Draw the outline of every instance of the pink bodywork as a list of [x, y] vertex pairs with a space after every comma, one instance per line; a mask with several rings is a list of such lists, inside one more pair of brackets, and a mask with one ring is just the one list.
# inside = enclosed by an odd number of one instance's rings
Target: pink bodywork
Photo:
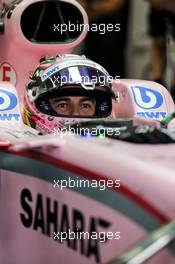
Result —
[[[174, 173], [174, 145], [160, 146], [141, 146], [109, 140], [83, 139], [69, 136], [59, 137], [44, 136], [30, 141], [26, 139], [20, 140], [10, 153], [1, 153], [1, 165], [5, 164], [0, 172], [1, 177], [0, 208], [2, 213], [0, 227], [2, 248], [0, 255], [1, 263], [15, 264], [44, 263], [68, 263], [71, 257], [72, 263], [108, 263], [114, 259], [143, 237], [148, 234], [147, 225], [153, 229], [175, 218], [174, 191], [175, 182]], [[69, 223], [71, 230], [73, 223], [72, 213], [74, 209], [83, 215], [84, 221], [84, 229], [87, 233], [93, 216], [96, 222], [97, 232], [120, 232], [121, 238], [117, 240], [110, 240], [104, 244], [97, 242], [98, 254], [94, 253], [87, 257], [88, 241], [84, 241], [85, 250], [83, 255], [79, 247], [75, 250], [68, 247], [68, 242], [64, 241], [63, 245], [53, 240], [53, 224], [49, 224], [51, 229], [48, 237], [46, 233], [46, 226], [48, 222], [46, 214], [47, 206], [45, 200], [49, 198], [52, 213], [55, 200], [59, 206], [57, 210], [58, 215], [57, 224], [59, 230], [63, 207], [67, 206]], [[61, 190], [53, 187], [55, 179], [61, 179], [62, 175], [77, 180], [77, 176], [83, 179], [110, 180], [120, 180], [120, 187], [101, 191], [96, 188], [91, 188], [83, 194], [82, 189], [74, 190], [74, 188]], [[175, 259], [168, 251], [163, 251], [147, 263], [152, 264], [174, 263]], [[44, 230], [39, 226], [34, 229], [35, 217], [39, 219], [40, 213], [36, 211], [36, 205], [39, 193], [42, 198], [42, 202], [44, 213]], [[30, 227], [23, 226], [21, 215], [27, 219], [30, 217], [27, 210], [30, 206], [33, 215]], [[98, 219], [103, 219], [111, 224], [107, 229], [98, 225]], [[31, 199], [27, 196], [22, 198], [22, 194], [26, 189], [31, 195]], [[166, 153], [166, 159], [162, 159], [162, 153]], [[31, 167], [35, 168], [35, 172], [31, 173]], [[129, 204], [123, 199], [129, 199]], [[49, 179], [43, 179], [48, 175]], [[143, 217], [141, 210], [145, 213]], [[25, 170], [25, 163], [28, 165]], [[26, 202], [28, 207], [24, 206]]]
[[[66, 135], [62, 137], [45, 136], [41, 137], [37, 136], [38, 132], [24, 125], [21, 118], [19, 101], [14, 109], [9, 111], [0, 111], [2, 115], [6, 114], [11, 117], [19, 114], [19, 119], [11, 121], [1, 120], [0, 125], [1, 140], [4, 142], [1, 146], [8, 144], [14, 145], [8, 151], [0, 150], [0, 210], [1, 214], [0, 223], [0, 264], [49, 264], [80, 263], [84, 264], [93, 263], [108, 263], [117, 257], [155, 228], [169, 222], [175, 218], [175, 208], [174, 145], [159, 145], [155, 146], [143, 145], [138, 145], [115, 141], [108, 139], [85, 139]], [[28, 5], [36, 1], [23, 0], [14, 11], [11, 20], [5, 20], [7, 28], [4, 35], [0, 37], [0, 49], [1, 73], [6, 72], [1, 76], [15, 84], [20, 95], [22, 96], [30, 71], [34, 69], [43, 55], [54, 55], [59, 52], [70, 53], [74, 47], [82, 41], [86, 34], [85, 31], [74, 43], [61, 45], [41, 45], [29, 43], [22, 34], [20, 28], [20, 18], [23, 11]], [[47, 224], [47, 203], [50, 202], [51, 210], [54, 211], [54, 201], [58, 206], [58, 226], [59, 226], [63, 207], [67, 205], [69, 224], [73, 224], [72, 212], [76, 210], [85, 218], [84, 230], [89, 231], [90, 221], [94, 220], [98, 231], [120, 232], [121, 236], [120, 240], [112, 240], [102, 244], [97, 241], [98, 259], [96, 253], [92, 253], [88, 256], [89, 241], [84, 242], [85, 248], [82, 255], [80, 243], [74, 251], [65, 240], [63, 244], [53, 240], [53, 228], [52, 224], [49, 236], [44, 235], [42, 228], [38, 226], [34, 228], [35, 216], [39, 218], [42, 211], [36, 212], [36, 197], [40, 197], [44, 209], [43, 213], [44, 228]], [[134, 95], [130, 87], [137, 86], [142, 86], [160, 93], [164, 99], [162, 105], [157, 109], [150, 111], [153, 116], [156, 112], [169, 114], [175, 110], [171, 97], [165, 88], [152, 82], [137, 80], [122, 80], [113, 84], [115, 90], [120, 93], [120, 99], [116, 107], [116, 117], [136, 117], [140, 113], [150, 112], [146, 110], [142, 111], [135, 102]], [[53, 180], [64, 177], [68, 177], [93, 180], [120, 180], [121, 187], [101, 191], [97, 188], [86, 190], [65, 189], [62, 191], [53, 187]], [[170, 251], [162, 251], [149, 262], [149, 264], [175, 264], [175, 259]], [[32, 224], [27, 229], [22, 222], [21, 217], [29, 217], [24, 207], [24, 203], [28, 204], [28, 209], [32, 211]], [[0, 88], [10, 92], [18, 98], [14, 86], [8, 83], [0, 82]], [[151, 124], [157, 127], [159, 122], [138, 117], [134, 119], [137, 124]], [[84, 19], [84, 23], [87, 23], [87, 16], [85, 12], [76, 1], [64, 0], [77, 6], [82, 12]], [[101, 219], [111, 223], [107, 229], [99, 225]], [[22, 198], [22, 194], [25, 189], [31, 194], [31, 198]], [[14, 70], [9, 76], [9, 64]], [[149, 99], [153, 103], [154, 95]]]
[[[153, 119], [162, 120], [165, 115], [169, 113], [171, 113], [175, 111], [175, 106], [171, 96], [168, 90], [160, 84], [150, 81], [142, 80], [122, 79], [119, 81], [114, 81], [113, 84], [113, 89], [120, 94], [119, 102], [116, 106], [116, 116], [122, 118], [129, 118], [134, 116], [138, 116], [143, 117], [148, 119], [152, 119], [150, 115], [150, 111], [153, 118]], [[156, 99], [154, 95], [154, 92], [158, 92], [163, 99], [162, 105], [161, 106], [154, 109], [151, 107]], [[147, 96], [148, 102], [144, 103], [143, 104], [142, 98], [138, 89], [137, 88], [137, 87], [141, 87], [152, 90], [152, 92], [147, 92]], [[136, 89], [137, 94], [134, 94], [133, 89], [135, 89], [136, 88], [137, 89], [137, 91]], [[134, 95], [137, 99], [137, 104], [135, 98], [134, 100]], [[145, 106], [141, 108], [138, 103], [140, 103], [140, 106]], [[159, 115], [157, 114], [155, 113], [159, 113]], [[148, 109], [145, 108], [147, 107]]]
[[[0, 253], [0, 262], [4, 264], [30, 264], [46, 263], [56, 264], [58, 259], [61, 264], [68, 263], [71, 257], [72, 263], [108, 263], [120, 255], [154, 229], [174, 219], [175, 215], [174, 198], [174, 188], [175, 184], [174, 173], [174, 145], [155, 146], [130, 144], [109, 139], [85, 139], [68, 135], [54, 136], [37, 136], [37, 132], [24, 125], [21, 120], [13, 125], [1, 119], [0, 128], [1, 137], [10, 142], [12, 146], [7, 152], [0, 151], [0, 177], [1, 181], [0, 196], [0, 211], [3, 212], [0, 222], [0, 244], [2, 249]], [[96, 225], [96, 232], [120, 232], [120, 240], [112, 239], [103, 244], [95, 240], [97, 253], [88, 254], [88, 248], [94, 244], [88, 240], [84, 240], [85, 251], [81, 252], [79, 244], [76, 251], [65, 241], [61, 244], [53, 239], [53, 223], [48, 224], [51, 228], [49, 235], [46, 235], [46, 226], [48, 221], [46, 212], [48, 200], [51, 206], [49, 210], [53, 210], [54, 202], [59, 206], [56, 212], [58, 219], [58, 228], [60, 228], [62, 210], [66, 205], [70, 228], [73, 224], [72, 212], [77, 212], [84, 218], [84, 232], [87, 232], [92, 225], [92, 218]], [[59, 188], [53, 188], [54, 180], [63, 179], [69, 176], [73, 179], [104, 180], [120, 180], [120, 187], [101, 190], [97, 187], [88, 189], [77, 188], [77, 190], [65, 188], [62, 192]], [[161, 251], [148, 264], [162, 264], [166, 263], [173, 264], [175, 260], [169, 251]], [[39, 196], [43, 207], [43, 227], [36, 226], [35, 219], [40, 219], [41, 211], [36, 211], [37, 202]], [[12, 93], [17, 97], [16, 90], [11, 84], [2, 82], [1, 86], [4, 90]], [[30, 227], [24, 226], [22, 219], [29, 218], [28, 211], [29, 207], [32, 212]], [[134, 118], [137, 124], [152, 122], [153, 125], [157, 125], [157, 121], [151, 121], [139, 118]], [[99, 219], [106, 221], [110, 224], [107, 229], [100, 225]], [[19, 102], [13, 110], [15, 114], [20, 113]], [[22, 196], [25, 191], [32, 196]], [[0, 107], [8, 107], [5, 103]]]
[[[74, 42], [62, 44], [45, 44], [33, 43], [27, 40], [24, 36], [22, 32], [20, 24], [21, 16], [25, 9], [30, 5], [37, 2], [41, 2], [43, 0], [23, 0], [14, 10], [12, 15], [10, 19], [4, 18], [5, 26], [5, 30], [4, 34], [0, 38], [0, 65], [1, 63], [0, 72], [0, 81], [9, 81], [15, 85], [22, 99], [23, 95], [26, 85], [29, 80], [29, 76], [39, 63], [41, 58], [54, 56], [59, 53], [63, 54], [67, 53], [71, 53], [74, 48], [83, 41], [87, 33], [87, 28], [82, 32], [78, 39], [77, 38]], [[84, 24], [88, 24], [88, 20], [87, 15], [83, 8], [77, 1], [73, 0], [61, 0], [62, 2], [66, 2], [71, 4], [78, 8], [82, 14], [84, 20]]]

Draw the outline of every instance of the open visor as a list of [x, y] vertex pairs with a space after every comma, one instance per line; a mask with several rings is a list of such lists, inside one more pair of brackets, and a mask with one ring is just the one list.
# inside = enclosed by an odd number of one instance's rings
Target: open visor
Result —
[[38, 98], [35, 102], [36, 107], [39, 111], [48, 115], [60, 117], [91, 118], [103, 118], [107, 117], [111, 114], [112, 108], [112, 97], [111, 93], [101, 89], [101, 87], [97, 87], [93, 90], [89, 90], [83, 89], [79, 84], [78, 86], [74, 86], [55, 90], [51, 92], [46, 93], [42, 96], [38, 97]]
[[108, 73], [98, 69], [94, 67], [90, 67], [86, 65], [84, 66], [79, 65], [81, 66], [72, 66], [62, 69], [61, 70], [59, 66], [56, 66], [49, 71], [47, 71], [43, 76], [47, 79], [42, 82], [42, 83], [40, 87], [40, 93], [47, 90], [47, 91], [55, 88], [68, 87], [69, 85], [73, 85], [80, 84], [84, 89], [88, 90], [92, 90], [96, 87], [98, 86], [103, 87], [110, 92], [112, 91], [112, 77], [109, 76]]

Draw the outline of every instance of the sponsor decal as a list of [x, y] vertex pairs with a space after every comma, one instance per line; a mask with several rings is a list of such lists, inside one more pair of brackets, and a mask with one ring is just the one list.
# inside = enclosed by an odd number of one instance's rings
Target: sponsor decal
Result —
[[[17, 96], [13, 93], [12, 92], [1, 89], [0, 90], [0, 121], [19, 121], [20, 117], [20, 115], [16, 113], [8, 113], [8, 111], [15, 109], [18, 103], [18, 101]], [[6, 112], [7, 113], [2, 113], [2, 112]]]
[[9, 111], [14, 109], [17, 105], [18, 101], [16, 95], [14, 93], [1, 89], [0, 90], [0, 112], [3, 111]]
[[20, 115], [18, 114], [1, 114], [0, 112], [0, 121], [19, 121], [20, 119]]
[[9, 64], [4, 62], [4, 63], [1, 64], [0, 69], [0, 80], [2, 81], [6, 81], [11, 82], [15, 87], [17, 78], [16, 76], [16, 73], [13, 67]]
[[137, 112], [137, 114], [138, 116], [150, 119], [154, 119], [159, 120], [165, 118], [167, 114], [166, 112]]
[[[59, 243], [63, 246], [66, 246], [72, 250], [77, 252], [87, 258], [94, 259], [97, 263], [101, 262], [100, 248], [102, 244], [99, 239], [94, 239], [91, 237], [88, 239], [72, 239], [68, 237], [62, 241], [59, 239], [55, 240], [55, 238], [51, 235], [56, 234], [68, 234], [71, 232], [78, 233], [76, 232], [87, 233], [87, 230], [89, 234], [100, 232], [99, 229], [104, 230], [108, 230], [109, 227], [111, 227], [111, 223], [108, 221], [99, 217], [86, 217], [81, 210], [74, 208], [69, 208], [69, 206], [65, 204], [61, 204], [58, 200], [53, 200], [49, 197], [45, 197], [40, 193], [34, 195], [27, 187], [21, 191], [20, 197], [21, 209], [20, 216], [20, 220], [22, 224], [25, 228], [31, 229], [41, 233], [49, 238], [53, 238], [55, 242]], [[116, 239], [120, 238], [118, 231], [115, 235]], [[105, 239], [105, 244], [109, 240]], [[54, 236], [58, 238], [58, 235]]]
[[41, 77], [42, 81], [46, 80], [48, 78], [55, 73], [59, 71], [59, 67], [57, 66], [52, 68], [51, 68], [42, 74]]
[[148, 110], [160, 108], [163, 104], [163, 97], [161, 93], [157, 91], [153, 90], [152, 89], [140, 86], [131, 86], [132, 91], [134, 99], [135, 102], [137, 106], [145, 110]]
[[138, 116], [150, 119], [162, 120], [167, 114], [165, 111], [158, 111], [163, 104], [164, 103], [164, 99], [162, 94], [161, 93], [150, 88], [148, 88], [141, 86], [131, 86], [131, 88], [135, 104], [140, 108], [140, 112], [139, 110], [137, 113]]

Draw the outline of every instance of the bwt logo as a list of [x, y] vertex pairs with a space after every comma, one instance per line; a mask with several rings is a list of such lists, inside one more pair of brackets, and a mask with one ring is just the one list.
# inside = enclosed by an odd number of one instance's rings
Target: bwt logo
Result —
[[57, 66], [53, 68], [48, 71], [44, 74], [43, 73], [42, 79], [45, 80], [46, 79], [58, 71], [59, 71], [59, 67]]
[[12, 110], [16, 107], [18, 102], [17, 99], [16, 95], [8, 91], [1, 89], [0, 90], [0, 112], [3, 111], [8, 111]]
[[134, 100], [137, 106], [143, 109], [148, 109], [146, 110], [152, 109], [156, 109], [163, 105], [163, 97], [160, 92], [147, 88], [140, 86], [131, 86], [132, 91], [134, 98]]

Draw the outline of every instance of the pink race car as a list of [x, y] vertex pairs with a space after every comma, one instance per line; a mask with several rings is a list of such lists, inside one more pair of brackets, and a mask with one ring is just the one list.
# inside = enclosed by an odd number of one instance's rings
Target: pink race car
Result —
[[[120, 80], [112, 81], [107, 78], [108, 74], [102, 66], [83, 57], [74, 55], [60, 55], [42, 60], [28, 81], [28, 76], [49, 50], [49, 56], [59, 52], [66, 54], [71, 52], [72, 48], [81, 42], [87, 32], [82, 32], [68, 43], [56, 43], [55, 36], [47, 31], [47, 25], [63, 23], [63, 20], [54, 22], [55, 14], [65, 14], [59, 18], [74, 19], [75, 12], [79, 17], [81, 23], [87, 23], [86, 13], [76, 1], [30, 1], [24, 0], [2, 7], [1, 22], [1, 30], [3, 34], [0, 43], [5, 51], [0, 55], [1, 65], [0, 110], [0, 210], [0, 264], [44, 264], [69, 263], [71, 258], [72, 263], [131, 263], [170, 264], [175, 262], [174, 250], [172, 242], [175, 236], [175, 217], [174, 190], [175, 186], [174, 169], [174, 129], [173, 120], [175, 109], [171, 96], [164, 87], [153, 82], [138, 80]], [[26, 60], [21, 64], [16, 58], [18, 51]], [[67, 73], [70, 78], [60, 85], [58, 77], [65, 77]], [[32, 30], [28, 30], [27, 23], [31, 18], [37, 24], [30, 24]], [[46, 10], [48, 15], [48, 24], [43, 24]], [[105, 83], [100, 86], [99, 76], [104, 76]], [[92, 74], [97, 77], [95, 85], [92, 81]], [[79, 77], [89, 77], [84, 81]], [[14, 42], [8, 41], [13, 36]], [[46, 26], [46, 34], [42, 29]], [[130, 142], [141, 143], [146, 144], [134, 144]], [[65, 33], [65, 38], [70, 37]]]

